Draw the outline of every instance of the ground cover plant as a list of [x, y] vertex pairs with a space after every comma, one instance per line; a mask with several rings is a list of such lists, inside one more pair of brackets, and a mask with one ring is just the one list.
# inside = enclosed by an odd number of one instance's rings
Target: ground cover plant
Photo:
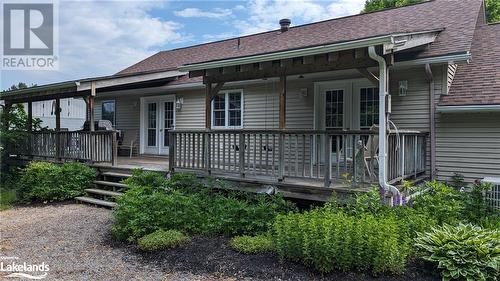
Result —
[[31, 162], [22, 172], [19, 180], [16, 185], [19, 198], [22, 202], [50, 202], [67, 200], [83, 194], [85, 189], [91, 186], [96, 177], [96, 171], [88, 166], [80, 163], [70, 162], [60, 165], [47, 162]]
[[[257, 234], [266, 232], [272, 224], [274, 218], [278, 213], [287, 212], [295, 209], [294, 205], [277, 196], [219, 192], [209, 187], [205, 187], [193, 174], [175, 174], [168, 180], [160, 173], [136, 171], [132, 177], [125, 182], [130, 186], [125, 193], [116, 200], [118, 204], [114, 212], [113, 234], [120, 240], [134, 241], [143, 236], [160, 229], [175, 229], [191, 234], [218, 235], [226, 235], [230, 236], [248, 234]], [[151, 181], [144, 181], [147, 177]]]
[[434, 228], [429, 232], [420, 234], [415, 240], [415, 246], [419, 248], [421, 257], [426, 260], [436, 263], [438, 268], [442, 271], [443, 280], [459, 279], [472, 280], [495, 280], [500, 274], [500, 230], [489, 230], [470, 224], [463, 224], [461, 223], [456, 226], [446, 225]]
[[144, 236], [138, 240], [138, 246], [141, 250], [146, 251], [156, 251], [165, 249], [178, 247], [189, 243], [190, 238], [181, 232], [176, 230], [161, 230], [161, 229], [154, 232]]
[[230, 241], [230, 245], [232, 249], [239, 252], [249, 254], [270, 253], [274, 251], [274, 243], [271, 236], [267, 234], [260, 234], [262, 235], [250, 236], [246, 235], [233, 237]]

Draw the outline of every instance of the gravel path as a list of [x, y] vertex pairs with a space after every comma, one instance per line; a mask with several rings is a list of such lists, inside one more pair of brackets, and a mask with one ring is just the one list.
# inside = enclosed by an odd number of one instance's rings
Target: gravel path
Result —
[[[49, 270], [46, 280], [215, 280], [215, 277], [175, 272], [166, 272], [157, 267], [140, 261], [141, 257], [134, 254], [126, 247], [113, 247], [109, 235], [109, 231], [111, 224], [111, 212], [106, 209], [79, 204], [62, 204], [33, 207], [15, 208], [0, 212], [0, 257], [18, 257], [17, 263], [23, 263], [38, 264], [43, 262], [49, 266]], [[0, 279], [7, 279], [2, 277], [7, 273], [0, 272]], [[12, 263], [4, 259], [4, 263]], [[13, 278], [7, 278], [11, 280], [20, 280]]]
[[[180, 248], [153, 253], [144, 253], [134, 246], [113, 241], [110, 236], [111, 220], [111, 210], [79, 204], [58, 204], [52, 205], [29, 207], [17, 207], [0, 213], [0, 263], [3, 257], [18, 257], [17, 263], [39, 264], [43, 262], [51, 268], [45, 280], [166, 280], [178, 281], [197, 280], [203, 281], [222, 280], [341, 280], [357, 281], [362, 280], [395, 281], [440, 280], [429, 269], [418, 263], [409, 264], [405, 273], [399, 276], [382, 276], [375, 278], [368, 273], [358, 272], [334, 272], [327, 275], [321, 275], [299, 264], [288, 262], [280, 263], [273, 255], [242, 255], [230, 249], [227, 238], [221, 237], [210, 238], [195, 236], [190, 244]], [[12, 278], [1, 278], [7, 274], [0, 271], [0, 279], [19, 280]]]

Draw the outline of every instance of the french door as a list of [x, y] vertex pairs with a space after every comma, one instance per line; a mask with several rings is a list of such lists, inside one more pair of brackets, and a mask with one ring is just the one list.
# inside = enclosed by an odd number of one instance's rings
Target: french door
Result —
[[[368, 129], [373, 125], [378, 123], [379, 94], [378, 88], [369, 82], [364, 80], [346, 80], [344, 81], [320, 82], [315, 84], [315, 128], [321, 130], [361, 130]], [[346, 139], [340, 139], [340, 143], [338, 146], [341, 150], [342, 155], [353, 156], [352, 145], [355, 140], [351, 137], [347, 135]], [[337, 145], [334, 138], [332, 145], [332, 152], [336, 152]]]
[[175, 98], [172, 96], [167, 96], [163, 97], [149, 97], [141, 99], [141, 154], [168, 155], [169, 147], [169, 131], [173, 130], [175, 126]]

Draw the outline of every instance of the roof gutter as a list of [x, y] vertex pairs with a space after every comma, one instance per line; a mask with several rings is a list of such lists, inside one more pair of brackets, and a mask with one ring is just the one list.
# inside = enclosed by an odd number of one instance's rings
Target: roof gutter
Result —
[[442, 113], [457, 113], [486, 112], [500, 112], [500, 104], [495, 104], [497, 105], [471, 105], [449, 106], [437, 106], [437, 112]]
[[412, 60], [403, 61], [395, 62], [394, 66], [406, 66], [419, 65], [434, 64], [455, 62], [464, 61], [469, 62], [472, 57], [469, 51], [466, 52], [448, 55], [432, 57], [423, 58]]

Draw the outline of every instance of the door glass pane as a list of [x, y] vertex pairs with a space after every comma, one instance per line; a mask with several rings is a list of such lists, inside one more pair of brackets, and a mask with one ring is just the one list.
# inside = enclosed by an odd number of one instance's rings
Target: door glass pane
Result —
[[157, 117], [157, 104], [155, 103], [148, 103], [147, 118], [147, 123], [148, 127], [147, 132], [147, 140], [148, 146], [156, 146], [156, 141]]
[[379, 93], [378, 88], [360, 88], [360, 128], [369, 128], [373, 125], [379, 123]]
[[171, 131], [174, 127], [174, 102], [165, 102], [164, 105], [164, 117], [165, 115], [164, 124], [164, 146], [169, 146], [169, 138], [168, 134], [170, 129]]
[[342, 90], [330, 90], [326, 92], [326, 116], [325, 114], [326, 120], [326, 128], [343, 128], [343, 119], [344, 91]]

